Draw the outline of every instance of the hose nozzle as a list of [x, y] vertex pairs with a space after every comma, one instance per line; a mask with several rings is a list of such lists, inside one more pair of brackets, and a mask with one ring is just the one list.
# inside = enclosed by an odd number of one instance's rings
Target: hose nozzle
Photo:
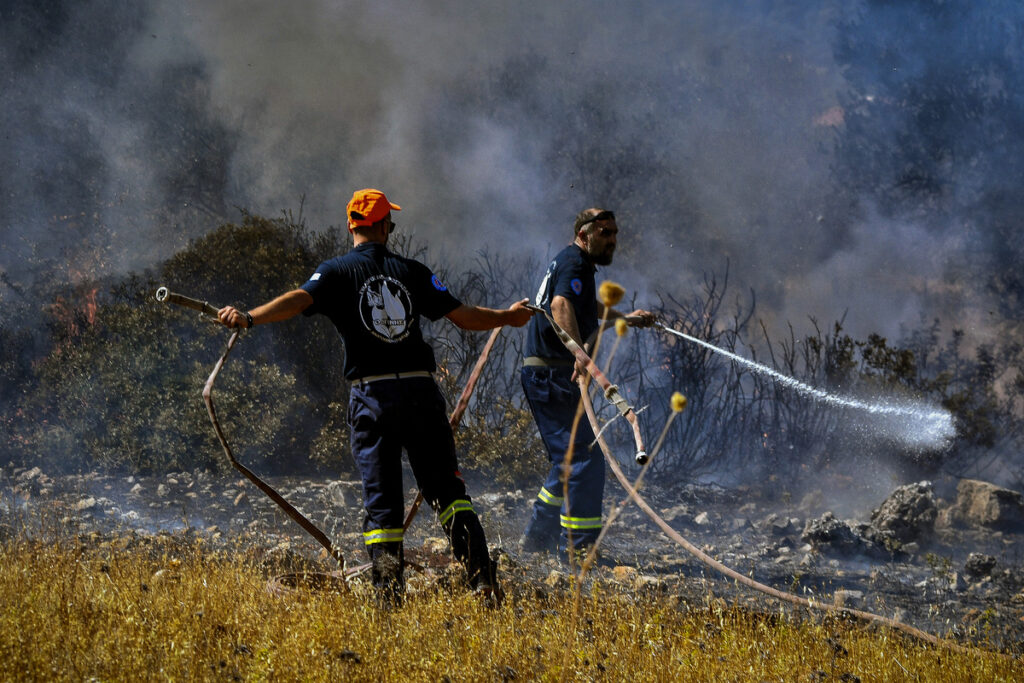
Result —
[[156, 292], [155, 297], [158, 302], [173, 304], [191, 309], [196, 310], [208, 317], [216, 319], [218, 314], [218, 309], [207, 302], [182, 295], [171, 291], [166, 286], [160, 286]]
[[636, 452], [635, 457], [635, 462], [639, 465], [645, 465], [648, 461], [649, 457], [646, 451], [641, 450]]

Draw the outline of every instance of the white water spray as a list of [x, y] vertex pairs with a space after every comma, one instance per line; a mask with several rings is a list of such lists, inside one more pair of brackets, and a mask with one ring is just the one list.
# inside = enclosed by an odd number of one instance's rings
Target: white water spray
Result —
[[941, 449], [947, 445], [956, 433], [950, 412], [920, 402], [892, 400], [870, 402], [839, 396], [808, 385], [766, 366], [715, 346], [707, 342], [658, 323], [660, 328], [674, 335], [697, 344], [770, 377], [787, 387], [812, 398], [828, 404], [861, 410], [880, 419], [873, 420], [871, 428], [917, 449]]

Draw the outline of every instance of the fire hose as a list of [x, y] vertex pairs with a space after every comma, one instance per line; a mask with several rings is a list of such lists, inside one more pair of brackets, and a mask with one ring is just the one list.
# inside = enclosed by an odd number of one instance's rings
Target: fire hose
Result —
[[[583, 406], [597, 441], [610, 468], [629, 496], [640, 508], [666, 535], [707, 566], [745, 586], [794, 605], [820, 611], [840, 613], [898, 630], [929, 643], [963, 653], [969, 653], [975, 650], [940, 638], [892, 618], [888, 618], [865, 611], [828, 605], [767, 586], [726, 566], [702, 551], [675, 530], [651, 508], [626, 477], [604, 438], [589, 393], [586, 378], [581, 376], [578, 380]], [[544, 313], [561, 341], [580, 363], [584, 365], [604, 391], [606, 396], [630, 422], [637, 440], [636, 463], [643, 465], [647, 463], [647, 455], [643, 451], [635, 412], [620, 397], [618, 401], [611, 397], [618, 395], [617, 389], [599, 369], [593, 360], [554, 320], [543, 308], [530, 306], [534, 311]]]
[[[968, 653], [974, 650], [940, 638], [892, 618], [888, 618], [865, 611], [825, 604], [767, 586], [726, 566], [705, 553], [673, 529], [640, 495], [626, 477], [603, 437], [598, 435], [597, 441], [615, 477], [642, 511], [670, 538], [707, 566], [743, 585], [794, 605], [816, 610], [850, 615], [869, 622], [877, 623], [903, 632], [932, 644], [948, 648], [961, 653]], [[599, 427], [592, 403], [581, 381], [581, 396], [588, 419], [597, 434]]]
[[[218, 421], [213, 401], [213, 385], [231, 351], [240, 336], [241, 330], [235, 330], [230, 337], [223, 353], [215, 365], [205, 384], [202, 394], [215, 432], [225, 454], [231, 464], [278, 505], [286, 514], [327, 550], [340, 565], [344, 566], [344, 558], [339, 548], [333, 544], [326, 534], [292, 505], [272, 487], [235, 458]], [[205, 301], [201, 301], [170, 291], [165, 287], [160, 287], [156, 293], [157, 301], [174, 304], [199, 311], [203, 315], [216, 319], [218, 309]]]

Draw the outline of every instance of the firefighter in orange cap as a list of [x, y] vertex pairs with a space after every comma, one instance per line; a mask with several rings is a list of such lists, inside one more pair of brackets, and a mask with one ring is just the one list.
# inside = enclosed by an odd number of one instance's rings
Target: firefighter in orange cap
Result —
[[372, 579], [386, 603], [400, 603], [404, 592], [403, 564], [403, 524], [404, 508], [401, 457], [404, 448], [422, 495], [435, 511], [455, 555], [466, 567], [470, 585], [492, 603], [500, 599], [495, 567], [488, 550], [485, 535], [458, 469], [453, 435], [447, 419], [445, 402], [431, 374], [437, 369], [433, 352], [422, 336], [420, 316], [433, 320], [445, 317], [462, 329], [485, 330], [505, 325], [524, 326], [532, 314], [520, 301], [501, 311], [461, 303], [426, 265], [387, 250], [388, 238], [395, 229], [391, 213], [401, 209], [377, 189], [356, 190], [346, 209], [354, 246], [347, 254], [323, 262], [303, 285], [245, 313], [229, 306], [218, 311], [221, 322], [230, 327], [245, 327], [287, 319], [299, 314], [325, 314], [337, 327], [346, 348], [345, 377], [351, 384], [348, 418], [353, 456], [361, 474], [364, 493], [363, 539], [372, 563]]

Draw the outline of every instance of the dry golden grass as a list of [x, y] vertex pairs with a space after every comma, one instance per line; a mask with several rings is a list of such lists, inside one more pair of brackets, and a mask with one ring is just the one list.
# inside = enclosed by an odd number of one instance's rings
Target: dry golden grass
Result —
[[39, 542], [20, 537], [0, 545], [0, 680], [263, 680], [478, 681], [509, 680], [780, 681], [845, 680], [1007, 681], [1024, 679], [1024, 665], [1005, 658], [980, 653], [967, 655], [937, 650], [894, 634], [833, 620], [801, 620], [781, 615], [756, 615], [712, 599], [692, 606], [664, 599], [638, 599], [598, 580], [585, 594], [576, 632], [571, 632], [572, 592], [509, 580], [506, 604], [495, 612], [484, 609], [469, 594], [420, 577], [411, 578], [407, 605], [390, 613], [378, 610], [364, 588], [345, 592], [298, 590], [277, 597], [266, 591], [268, 575], [250, 551], [213, 550], [200, 540], [174, 541]]

